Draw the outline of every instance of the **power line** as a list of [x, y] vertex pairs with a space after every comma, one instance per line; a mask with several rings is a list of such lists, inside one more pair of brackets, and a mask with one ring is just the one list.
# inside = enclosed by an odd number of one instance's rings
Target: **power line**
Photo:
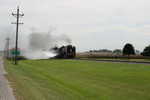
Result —
[[[22, 6], [22, 11], [25, 13], [27, 13], [26, 18], [29, 18], [33, 15], [30, 13], [33, 13], [38, 6], [39, 8], [39, 5], [41, 1], [42, 0], [16, 0], [14, 3], [15, 6], [18, 6], [16, 5]], [[13, 10], [14, 10], [14, 9], [13, 8]], [[32, 11], [33, 12], [31, 12], [31, 11]]]
[[28, 7], [25, 8], [27, 9], [24, 9], [24, 13], [25, 11], [26, 13], [30, 11], [30, 14], [29, 12], [27, 16], [26, 17], [26, 18], [30, 18], [31, 16], [31, 10], [32, 12], [33, 13], [35, 9], [39, 6], [41, 0], [35, 0], [31, 2], [30, 3]]
[[34, 6], [36, 4], [37, 0], [34, 0], [30, 1], [32, 0], [27, 0], [25, 4], [24, 2], [24, 5], [21, 6], [25, 6], [24, 7], [23, 11], [26, 12], [29, 10], [30, 10], [30, 8]]
[[13, 12], [15, 10], [17, 5], [19, 5], [19, 0], [15, 0], [14, 3]]
[[[12, 24], [16, 24], [16, 42], [15, 53], [19, 52], [17, 51], [18, 45], [18, 28], [19, 24], [23, 24], [24, 23], [19, 23], [19, 18], [25, 15], [23, 14], [19, 14], [19, 5], [17, 9], [17, 14], [13, 14], [13, 13], [11, 14], [17, 18], [17, 22], [12, 22]], [[17, 65], [17, 54], [15, 54], [15, 65]]]

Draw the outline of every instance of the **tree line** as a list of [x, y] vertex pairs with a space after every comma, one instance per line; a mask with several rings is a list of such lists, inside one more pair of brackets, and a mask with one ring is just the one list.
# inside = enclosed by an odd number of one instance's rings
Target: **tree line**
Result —
[[[135, 55], [135, 50], [132, 44], [128, 43], [124, 46], [122, 53], [124, 54], [122, 55], [128, 55], [128, 59], [130, 55]], [[143, 53], [142, 51], [141, 53], [142, 56], [146, 56], [149, 57], [150, 55], [150, 45], [148, 46], [146, 46], [144, 50], [143, 49]]]
[[127, 55], [129, 59], [130, 54], [131, 55], [135, 55], [135, 51], [137, 53], [139, 53], [143, 56], [145, 56], [150, 57], [150, 45], [145, 47], [145, 50], [144, 48], [143, 52], [140, 53], [137, 49], [136, 51], [131, 43], [127, 43], [126, 45], [125, 43], [125, 47], [124, 45], [122, 52], [121, 49], [116, 49], [112, 51], [110, 50], [105, 49], [95, 50], [90, 50], [90, 52], [108, 52], [119, 53], [123, 53], [123, 55]]

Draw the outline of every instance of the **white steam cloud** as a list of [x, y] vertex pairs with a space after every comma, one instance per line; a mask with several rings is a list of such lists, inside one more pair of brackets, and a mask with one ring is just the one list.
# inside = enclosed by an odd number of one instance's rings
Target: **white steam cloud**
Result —
[[[55, 56], [54, 52], [49, 50], [51, 47], [55, 47], [55, 46], [59, 47], [63, 45], [66, 45], [71, 44], [71, 40], [69, 36], [65, 34], [63, 34], [55, 35], [55, 32], [37, 32], [33, 30], [33, 32], [29, 34], [30, 33], [25, 34], [22, 32], [21, 31], [19, 32], [18, 47], [20, 51], [20, 55], [23, 56], [28, 59], [47, 59]], [[5, 27], [2, 29], [0, 29], [0, 47], [1, 51], [4, 50], [5, 50], [6, 44], [6, 39], [9, 35], [10, 40], [11, 38], [10, 42], [9, 49], [15, 48], [15, 42], [16, 44], [15, 38], [16, 40], [16, 34], [15, 29], [14, 29], [10, 27]]]
[[58, 36], [54, 35], [53, 36], [51, 32], [34, 32], [32, 33], [31, 33], [27, 39], [28, 43], [27, 47], [26, 47], [23, 49], [21, 49], [22, 55], [23, 56], [27, 58], [28, 59], [47, 59], [55, 56], [57, 54], [53, 54], [53, 52], [49, 50], [51, 49], [49, 48], [56, 46], [61, 47], [59, 46], [71, 44], [71, 39], [66, 34], [62, 34]]

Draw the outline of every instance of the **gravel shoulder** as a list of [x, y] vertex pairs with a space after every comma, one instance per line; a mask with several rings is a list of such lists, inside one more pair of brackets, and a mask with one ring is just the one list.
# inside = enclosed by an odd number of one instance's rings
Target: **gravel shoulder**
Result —
[[16, 100], [14, 97], [12, 90], [12, 89], [9, 84], [9, 83], [4, 76], [5, 73], [6, 75], [6, 71], [4, 69], [3, 60], [0, 56], [0, 100]]

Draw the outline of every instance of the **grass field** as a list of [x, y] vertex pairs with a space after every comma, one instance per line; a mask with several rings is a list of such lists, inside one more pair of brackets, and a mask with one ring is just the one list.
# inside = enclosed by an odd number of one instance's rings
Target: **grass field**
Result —
[[150, 65], [123, 64], [119, 63], [92, 62], [82, 61], [60, 60], [29, 60], [19, 61], [19, 64], [16, 66], [11, 64], [11, 61], [5, 60], [5, 68], [8, 73], [6, 76], [9, 80], [14, 90], [15, 97], [19, 100], [150, 100]]
[[115, 61], [130, 61], [133, 62], [131, 61], [136, 62], [150, 62], [150, 59], [129, 59], [125, 58], [127, 59], [123, 58], [115, 58], [117, 59], [113, 58], [75, 58], [78, 59], [83, 59], [87, 60], [85, 59], [90, 60], [102, 60]]

